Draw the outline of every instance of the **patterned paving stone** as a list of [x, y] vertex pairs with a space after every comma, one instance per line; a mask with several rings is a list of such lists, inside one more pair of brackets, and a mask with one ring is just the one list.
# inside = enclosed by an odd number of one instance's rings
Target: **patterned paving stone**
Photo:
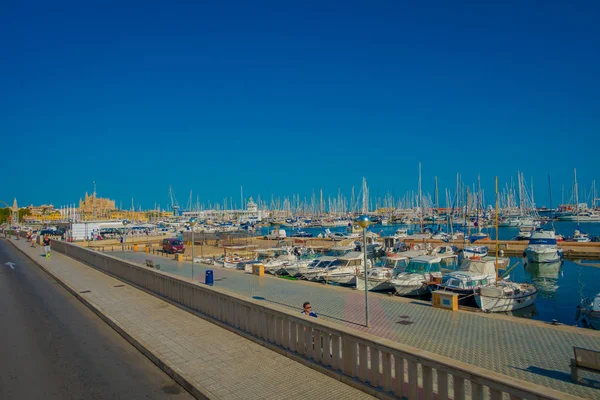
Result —
[[110, 316], [127, 332], [134, 335], [150, 350], [157, 353], [188, 380], [194, 382], [210, 394], [210, 398], [231, 400], [264, 399], [315, 399], [328, 398], [351, 399], [372, 399], [373, 397], [240, 336], [176, 307], [107, 275], [55, 252], [49, 259], [39, 257], [39, 249], [33, 249], [20, 242], [18, 246], [76, 291], [91, 290], [83, 296]]
[[[600, 398], [600, 389], [572, 384], [570, 380], [569, 360], [573, 357], [572, 346], [600, 350], [600, 332], [566, 327], [557, 327], [520, 318], [468, 312], [450, 312], [433, 308], [422, 302], [386, 295], [369, 293], [371, 328], [364, 328], [364, 293], [350, 289], [306, 282], [285, 280], [269, 276], [258, 277], [238, 271], [202, 266], [195, 264], [194, 275], [198, 281], [203, 282], [206, 269], [213, 269], [219, 287], [245, 296], [263, 299], [267, 303], [273, 303], [299, 310], [303, 301], [310, 301], [314, 310], [323, 318], [360, 330], [497, 372], [587, 398]], [[139, 253], [112, 253], [117, 256], [143, 264], [146, 258], [161, 264], [161, 270], [187, 277], [191, 277], [191, 263], [182, 263], [162, 257]], [[600, 388], [600, 379], [596, 376], [589, 376], [597, 384]], [[400, 320], [412, 322], [411, 324], [397, 324]]]

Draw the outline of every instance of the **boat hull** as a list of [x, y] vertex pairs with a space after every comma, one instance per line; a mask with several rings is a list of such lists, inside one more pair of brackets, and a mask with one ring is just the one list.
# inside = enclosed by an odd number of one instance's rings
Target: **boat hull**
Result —
[[420, 284], [422, 285], [394, 285], [394, 289], [396, 290], [395, 294], [399, 296], [410, 297], [415, 297], [426, 296], [430, 294], [430, 292], [426, 285]]
[[534, 251], [527, 249], [525, 252], [528, 262], [543, 263], [550, 263], [560, 261], [561, 257], [559, 251], [555, 249], [548, 251]]
[[482, 295], [480, 289], [480, 292], [474, 296], [478, 307], [484, 311], [489, 312], [506, 312], [518, 310], [532, 305], [535, 301], [537, 294], [537, 290], [525, 293], [520, 296], [493, 296]]

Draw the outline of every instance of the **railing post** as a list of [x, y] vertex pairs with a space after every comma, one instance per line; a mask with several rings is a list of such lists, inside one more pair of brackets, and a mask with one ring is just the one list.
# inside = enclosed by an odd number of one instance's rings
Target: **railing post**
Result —
[[490, 388], [491, 400], [502, 400], [502, 392], [501, 392], [498, 390]]
[[404, 359], [400, 356], [398, 354], [394, 354], [394, 364], [395, 380], [394, 393], [396, 397], [400, 398], [404, 398]]
[[297, 341], [296, 352], [300, 355], [304, 355], [305, 353], [305, 345], [306, 326], [302, 324], [298, 324], [297, 329]]
[[368, 378], [368, 370], [367, 351], [367, 347], [364, 343], [360, 342], [359, 345], [359, 380], [363, 382], [367, 382]]
[[332, 348], [332, 360], [331, 364], [333, 369], [337, 371], [338, 370], [340, 370], [340, 338], [339, 336], [335, 334], [331, 334]]
[[381, 385], [385, 393], [389, 393], [392, 389], [392, 379], [391, 356], [390, 352], [382, 351], [382, 374]]
[[276, 316], [275, 318], [274, 316], [275, 336], [275, 343], [280, 346], [282, 345], [282, 320], [281, 318]]
[[351, 377], [355, 377], [357, 358], [357, 346], [356, 342], [346, 337], [342, 336], [342, 370], [344, 374]]
[[433, 389], [432, 372], [432, 368], [428, 366], [422, 365], [422, 380], [424, 400], [433, 400]]
[[331, 340], [330, 333], [326, 331], [322, 331], [321, 335], [322, 339], [322, 364], [326, 366], [330, 366], [331, 364]]
[[291, 348], [290, 343], [290, 322], [287, 318], [283, 318], [283, 327], [282, 331], [283, 337], [283, 341], [282, 343], [284, 348], [289, 349]]
[[418, 366], [415, 361], [411, 359], [407, 359], [408, 379], [408, 399], [417, 399], [418, 387]]
[[372, 346], [368, 349], [370, 349], [370, 358], [371, 362], [370, 369], [370, 375], [369, 379], [370, 383], [373, 387], [378, 387], [379, 385], [380, 363], [379, 350], [376, 346]]
[[463, 378], [459, 376], [453, 375], [453, 388], [454, 394], [453, 399], [456, 400], [464, 400], [465, 398], [465, 385], [464, 378]]
[[471, 399], [474, 400], [482, 400], [483, 398], [483, 386], [480, 384], [473, 382], [471, 382]]
[[322, 359], [322, 355], [321, 336], [321, 332], [320, 330], [315, 328], [313, 331], [314, 348], [313, 353], [313, 358], [316, 362], [320, 363]]
[[298, 325], [295, 321], [291, 320], [290, 323], [290, 327], [289, 348], [291, 351], [296, 352], [297, 350], [298, 334], [297, 336]]
[[313, 358], [314, 340], [314, 334], [312, 329], [313, 328], [309, 326], [305, 328], [304, 340], [305, 346], [305, 356], [310, 359]]
[[438, 392], [438, 400], [446, 400], [449, 398], [448, 393], [448, 374], [444, 371], [443, 371], [438, 368], [437, 370]]

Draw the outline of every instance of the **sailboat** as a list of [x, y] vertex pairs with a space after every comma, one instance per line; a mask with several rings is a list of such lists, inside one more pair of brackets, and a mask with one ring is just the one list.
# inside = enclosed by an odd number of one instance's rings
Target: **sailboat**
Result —
[[498, 278], [498, 255], [499, 251], [498, 240], [498, 179], [496, 176], [496, 274], [496, 278], [494, 283], [488, 285], [482, 286], [475, 295], [475, 301], [480, 309], [487, 312], [504, 312], [518, 310], [524, 308], [533, 304], [537, 295], [538, 290], [534, 285], [525, 283], [518, 283], [507, 280]]
[[591, 240], [587, 234], [580, 231], [580, 214], [579, 207], [578, 186], [576, 174], [576, 169], [574, 169], [574, 181], [575, 179], [574, 185], [576, 205], [577, 228], [574, 232], [574, 234], [570, 241], [572, 241], [581, 243], [590, 242]]

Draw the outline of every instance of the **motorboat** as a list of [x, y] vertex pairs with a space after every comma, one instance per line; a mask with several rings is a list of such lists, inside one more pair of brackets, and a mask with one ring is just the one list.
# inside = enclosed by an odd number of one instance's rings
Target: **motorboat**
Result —
[[536, 298], [538, 290], [534, 285], [526, 283], [516, 283], [505, 279], [501, 279], [490, 284], [481, 286], [479, 290], [475, 295], [475, 301], [480, 309], [486, 312], [508, 312], [518, 310], [532, 305]]
[[[459, 270], [443, 275], [441, 283], [437, 285], [429, 285], [430, 289], [437, 290], [447, 291], [459, 294], [459, 304], [476, 306], [474, 296], [481, 287], [496, 281], [496, 259], [489, 257], [485, 257], [481, 259], [464, 259]], [[509, 259], [501, 258], [497, 262], [505, 268], [508, 264]]]
[[292, 247], [275, 247], [271, 248], [254, 250], [256, 254], [254, 260], [262, 263], [264, 267], [264, 272], [274, 274], [278, 272], [281, 268], [294, 262], [297, 260], [297, 256], [292, 253]]
[[598, 293], [593, 300], [587, 299], [583, 299], [582, 304], [578, 307], [576, 317], [578, 325], [580, 322], [583, 326], [591, 328], [596, 330], [600, 330], [600, 293]]
[[404, 238], [408, 237], [408, 229], [400, 228], [395, 231], [395, 235], [394, 236], [398, 238]]
[[434, 278], [440, 278], [442, 275], [440, 267], [441, 261], [440, 257], [424, 255], [411, 259], [406, 269], [389, 282], [393, 285], [397, 295], [402, 296], [417, 296], [428, 295], [429, 291], [426, 284]]
[[578, 229], [574, 231], [574, 235], [568, 239], [566, 240], [572, 242], [584, 243], [591, 242], [591, 239], [590, 239], [588, 234], [580, 231]]
[[519, 233], [512, 239], [517, 241], [524, 240], [529, 240], [536, 228], [535, 225], [521, 225], [519, 229]]
[[436, 256], [441, 258], [442, 262], [450, 262], [459, 258], [456, 252], [456, 247], [446, 245], [444, 246], [437, 246], [431, 250], [431, 255]]
[[315, 259], [307, 265], [298, 269], [297, 274], [292, 275], [298, 275], [307, 280], [315, 281], [319, 280], [320, 275], [324, 272], [324, 270], [334, 263], [337, 259], [336, 257], [328, 256], [322, 256]]
[[[325, 281], [329, 283], [333, 283], [345, 286], [356, 286], [357, 276], [361, 271], [364, 271], [364, 256], [362, 252], [351, 252], [343, 256], [338, 257], [336, 261], [330, 265], [318, 276], [316, 280]], [[368, 260], [367, 269], [371, 266]]]
[[[395, 277], [400, 273], [404, 271], [409, 262], [409, 258], [396, 253], [392, 253], [385, 257], [382, 263], [371, 268], [367, 273], [369, 290], [377, 292], [390, 292], [395, 290], [391, 283], [391, 279]], [[359, 272], [359, 276], [356, 281], [356, 288], [363, 291], [365, 286], [364, 272]]]
[[531, 235], [528, 246], [525, 250], [524, 254], [528, 261], [528, 262], [545, 263], [543, 262], [552, 263], [561, 260], [563, 255], [562, 249], [557, 248], [555, 230], [550, 230], [536, 229]]
[[488, 254], [488, 247], [486, 246], [466, 246], [463, 250], [462, 252], [463, 258], [468, 260], [473, 259], [481, 259], [487, 256]]

